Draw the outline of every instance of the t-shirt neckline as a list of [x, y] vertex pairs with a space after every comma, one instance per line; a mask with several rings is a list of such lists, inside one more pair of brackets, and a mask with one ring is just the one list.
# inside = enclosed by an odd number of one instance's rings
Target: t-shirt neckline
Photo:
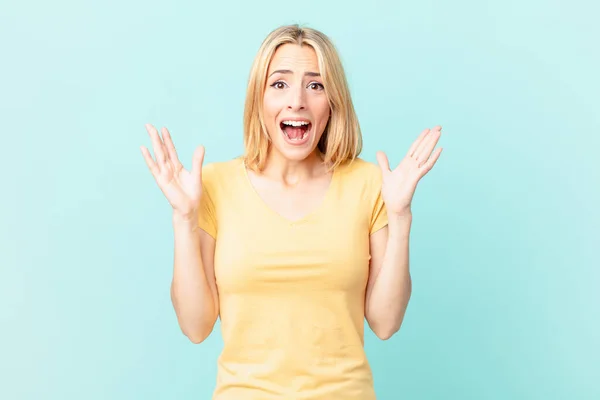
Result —
[[339, 167], [334, 168], [331, 179], [325, 194], [318, 205], [313, 209], [298, 219], [291, 219], [282, 215], [270, 207], [262, 198], [252, 183], [250, 179], [245, 161], [242, 157], [240, 164], [245, 184], [251, 193], [251, 197], [255, 199], [267, 213], [286, 224], [292, 226], [304, 223], [320, 215], [327, 207], [336, 188], [339, 174]]

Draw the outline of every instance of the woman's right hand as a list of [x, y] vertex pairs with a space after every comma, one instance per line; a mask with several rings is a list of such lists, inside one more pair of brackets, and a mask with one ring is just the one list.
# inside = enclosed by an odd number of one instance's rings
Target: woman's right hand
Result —
[[166, 128], [162, 128], [162, 140], [157, 130], [150, 124], [146, 124], [146, 128], [150, 137], [156, 161], [152, 157], [147, 147], [141, 146], [141, 151], [148, 167], [159, 187], [173, 208], [174, 212], [185, 218], [195, 218], [202, 193], [202, 167], [205, 151], [204, 146], [198, 146], [194, 152], [191, 171], [185, 170], [178, 158], [175, 147], [169, 132]]

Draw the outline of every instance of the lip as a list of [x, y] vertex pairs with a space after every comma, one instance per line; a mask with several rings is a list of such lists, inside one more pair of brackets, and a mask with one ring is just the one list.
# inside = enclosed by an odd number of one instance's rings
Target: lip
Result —
[[298, 117], [292, 117], [288, 118], [280, 118], [277, 123], [277, 127], [278, 125], [281, 130], [283, 121], [305, 122], [307, 122], [309, 125], [312, 130], [313, 125], [312, 121], [310, 119]]
[[279, 120], [279, 124], [280, 126], [283, 121], [293, 121], [297, 122], [300, 121], [307, 122], [311, 124], [312, 124], [312, 122], [311, 120], [306, 118], [290, 117], [291, 118], [282, 118]]
[[[312, 135], [312, 132], [314, 128], [312, 121], [309, 119], [303, 118], [294, 117], [290, 118], [280, 118], [278, 125], [280, 132], [284, 139], [286, 143], [292, 146], [301, 146], [307, 144], [310, 139]], [[282, 121], [303, 121], [309, 123], [309, 128], [304, 138], [300, 140], [293, 140], [289, 139], [281, 127]]]

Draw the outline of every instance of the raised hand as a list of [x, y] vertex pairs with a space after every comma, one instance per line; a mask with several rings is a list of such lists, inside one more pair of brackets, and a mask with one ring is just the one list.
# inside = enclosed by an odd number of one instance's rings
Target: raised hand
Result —
[[390, 170], [389, 163], [386, 155], [381, 151], [377, 153], [377, 157], [378, 163], [382, 171], [382, 196], [388, 212], [397, 215], [409, 214], [411, 211], [411, 203], [418, 183], [423, 176], [431, 170], [442, 152], [442, 148], [439, 148], [431, 154], [441, 135], [441, 126], [437, 126], [432, 129], [424, 129], [413, 143], [403, 160], [399, 164], [395, 169]]
[[156, 161], [152, 157], [148, 149], [143, 146], [139, 147], [149, 169], [161, 190], [175, 211], [185, 218], [194, 218], [202, 192], [202, 167], [205, 151], [204, 146], [198, 146], [194, 152], [191, 171], [187, 171], [179, 161], [176, 150], [169, 132], [166, 128], [162, 128], [162, 140], [157, 130], [151, 124], [146, 124], [146, 128], [150, 137]]

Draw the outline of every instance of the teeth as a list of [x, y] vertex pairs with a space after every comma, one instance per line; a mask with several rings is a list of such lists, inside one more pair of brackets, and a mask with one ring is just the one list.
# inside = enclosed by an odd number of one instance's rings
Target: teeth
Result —
[[306, 125], [310, 124], [306, 121], [283, 121], [283, 124], [297, 127], [300, 126]]

